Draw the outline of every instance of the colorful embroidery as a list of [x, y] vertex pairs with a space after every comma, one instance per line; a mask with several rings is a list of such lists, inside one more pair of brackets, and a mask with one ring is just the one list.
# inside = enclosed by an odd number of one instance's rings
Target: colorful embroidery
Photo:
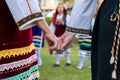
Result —
[[32, 14], [28, 16], [17, 22], [17, 26], [19, 27], [27, 22], [31, 20], [39, 17], [43, 17], [42, 13], [35, 13], [33, 14]]
[[68, 27], [66, 27], [66, 31], [71, 32], [83, 34], [90, 34], [90, 30], [79, 29]]
[[[20, 74], [13, 77], [7, 78], [2, 80], [23, 80], [24, 79], [26, 80], [25, 78], [29, 78], [29, 77], [32, 77], [33, 80], [37, 78], [39, 78], [39, 71], [38, 71], [38, 65], [36, 65], [32, 67], [27, 71], [23, 73]], [[31, 80], [31, 79], [27, 79], [27, 80]], [[33, 78], [35, 78], [33, 79]]]
[[35, 48], [34, 44], [32, 43], [31, 45], [26, 47], [18, 48], [13, 49], [5, 50], [0, 51], [0, 60], [3, 56], [3, 58], [8, 58], [12, 56], [16, 56], [28, 54], [28, 53], [33, 51]]
[[[6, 71], [5, 70], [8, 72], [12, 72], [13, 69], [22, 67], [23, 69], [23, 66], [27, 65], [31, 65], [29, 64], [33, 63], [37, 61], [37, 57], [35, 53], [34, 55], [30, 56], [29, 58], [18, 61], [5, 64], [1, 64], [0, 67], [0, 74], [4, 74], [2, 72]], [[9, 71], [7, 71], [8, 69]]]

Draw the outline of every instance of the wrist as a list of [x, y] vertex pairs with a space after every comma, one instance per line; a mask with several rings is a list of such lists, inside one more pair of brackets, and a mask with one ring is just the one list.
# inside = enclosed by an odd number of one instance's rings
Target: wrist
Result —
[[72, 32], [65, 31], [66, 34], [67, 32], [67, 34], [75, 36], [76, 34]]

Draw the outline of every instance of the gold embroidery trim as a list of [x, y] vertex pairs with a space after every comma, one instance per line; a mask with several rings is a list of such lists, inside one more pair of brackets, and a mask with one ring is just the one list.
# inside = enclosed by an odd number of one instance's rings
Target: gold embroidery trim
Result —
[[9, 58], [11, 56], [16, 56], [28, 54], [29, 52], [33, 52], [31, 51], [35, 49], [33, 42], [31, 45], [26, 47], [18, 48], [13, 49], [5, 50], [0, 51], [0, 60], [3, 56], [3, 58]]
[[66, 31], [71, 32], [83, 34], [90, 34], [90, 30], [80, 29], [73, 28], [69, 27], [66, 27]]
[[35, 13], [33, 14], [32, 14], [28, 16], [17, 22], [17, 26], [19, 27], [29, 21], [35, 18], [42, 17], [43, 17], [42, 13]]

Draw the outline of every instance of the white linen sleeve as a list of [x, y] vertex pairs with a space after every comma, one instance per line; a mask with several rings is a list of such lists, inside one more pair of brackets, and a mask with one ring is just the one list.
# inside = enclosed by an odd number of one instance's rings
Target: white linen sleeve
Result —
[[67, 24], [68, 28], [67, 26], [66, 32], [67, 31], [71, 33], [76, 33], [85, 34], [89, 34], [90, 32], [91, 23], [94, 12], [97, 2], [97, 0], [76, 0], [73, 7], [69, 21]]
[[68, 24], [70, 17], [68, 14], [66, 17], [66, 24]]
[[15, 21], [17, 25], [20, 30], [24, 30], [29, 28], [35, 25], [34, 22], [39, 20], [44, 19], [43, 14], [42, 16], [41, 9], [40, 8], [37, 0], [5, 0], [10, 10]]

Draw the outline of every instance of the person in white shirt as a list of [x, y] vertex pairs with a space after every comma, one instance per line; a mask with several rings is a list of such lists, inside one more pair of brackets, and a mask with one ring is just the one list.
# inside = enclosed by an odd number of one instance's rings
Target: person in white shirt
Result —
[[[120, 53], [119, 47], [120, 45], [119, 41], [120, 37], [120, 27], [119, 29], [120, 23], [119, 25], [120, 19], [119, 20], [120, 10], [120, 1], [118, 0], [104, 0], [98, 12], [93, 30], [92, 41], [92, 49], [91, 56], [92, 74], [92, 80], [114, 80], [112, 79], [119, 80], [120, 78], [120, 57], [119, 53]], [[66, 32], [61, 36], [62, 43], [63, 42], [61, 46], [62, 49], [61, 50], [65, 49], [72, 41], [75, 35], [75, 34], [79, 33], [84, 34], [88, 34], [89, 36], [90, 30], [90, 26], [95, 8], [96, 4], [97, 4], [97, 0], [75, 0], [74, 6], [72, 11], [70, 19], [69, 24], [67, 24], [68, 28], [67, 26]]]

